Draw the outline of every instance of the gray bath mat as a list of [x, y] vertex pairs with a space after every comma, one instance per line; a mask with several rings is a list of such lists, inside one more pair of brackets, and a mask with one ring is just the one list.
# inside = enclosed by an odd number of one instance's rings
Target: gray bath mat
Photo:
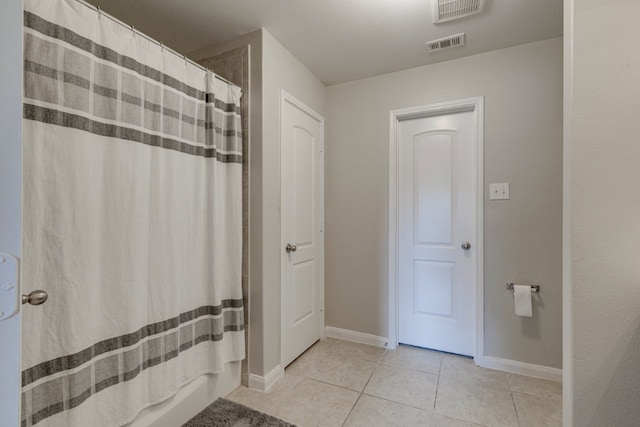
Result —
[[183, 425], [183, 427], [296, 427], [284, 421], [234, 402], [220, 398]]

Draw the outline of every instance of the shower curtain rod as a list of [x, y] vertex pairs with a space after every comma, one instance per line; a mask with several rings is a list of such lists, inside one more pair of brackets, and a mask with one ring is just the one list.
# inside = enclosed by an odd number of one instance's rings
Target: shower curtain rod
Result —
[[213, 72], [205, 67], [186, 57], [186, 55], [179, 53], [169, 47], [134, 28], [134, 25], [128, 25], [117, 18], [101, 10], [100, 7], [94, 5], [84, 0], [75, 0], [79, 3], [93, 10], [99, 14], [99, 16], [104, 16], [113, 21], [113, 22], [131, 30], [136, 34], [155, 44], [163, 49], [168, 51], [178, 57], [182, 58], [187, 62], [195, 66], [203, 71], [210, 72], [218, 79], [228, 84], [231, 84], [235, 86], [235, 84]]

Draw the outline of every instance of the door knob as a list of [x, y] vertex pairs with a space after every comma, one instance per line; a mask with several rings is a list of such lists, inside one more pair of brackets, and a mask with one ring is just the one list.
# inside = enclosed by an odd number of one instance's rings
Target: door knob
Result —
[[471, 244], [468, 242], [463, 242], [461, 246], [463, 250], [469, 250], [471, 248]]
[[26, 295], [22, 295], [22, 304], [28, 303], [31, 305], [40, 305], [47, 301], [48, 297], [48, 293], [43, 290], [36, 290]]
[[297, 249], [297, 245], [287, 244], [285, 248], [286, 252], [288, 253], [295, 252]]

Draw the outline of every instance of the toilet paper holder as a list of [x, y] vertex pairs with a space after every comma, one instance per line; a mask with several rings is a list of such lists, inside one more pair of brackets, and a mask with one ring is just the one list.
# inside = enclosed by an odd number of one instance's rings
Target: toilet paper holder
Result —
[[[539, 293], [540, 291], [540, 285], [530, 285], [531, 287], [531, 292], [534, 293]], [[513, 291], [515, 283], [506, 283], [506, 288], [507, 290], [511, 290]]]

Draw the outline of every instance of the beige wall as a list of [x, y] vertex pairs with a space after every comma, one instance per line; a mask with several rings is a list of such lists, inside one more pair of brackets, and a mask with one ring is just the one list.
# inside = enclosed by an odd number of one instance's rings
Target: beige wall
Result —
[[208, 57], [247, 44], [251, 44], [251, 54], [250, 181], [250, 263], [249, 300], [250, 312], [249, 373], [263, 377], [280, 364], [280, 322], [281, 318], [280, 267], [283, 250], [280, 240], [280, 106], [281, 90], [285, 90], [319, 113], [325, 116], [325, 86], [301, 63], [273, 37], [265, 29], [192, 53], [190, 57], [196, 59]]
[[[329, 87], [327, 91], [326, 174], [326, 325], [387, 337], [388, 188], [388, 110], [477, 96], [485, 96], [485, 355], [559, 368], [562, 363], [562, 95], [562, 39], [558, 38]], [[512, 294], [504, 288], [507, 281], [533, 282], [541, 284], [540, 300], [535, 302], [533, 319], [515, 317]], [[492, 182], [510, 182], [511, 201], [488, 201], [488, 185]]]
[[636, 0], [619, 0], [613, 1], [581, 0], [574, 2], [574, 26], [572, 143], [567, 160], [571, 167], [570, 177], [571, 197], [569, 202], [571, 227], [570, 251], [573, 340], [573, 379], [570, 384], [573, 394], [573, 426], [640, 426], [640, 138], [640, 40], [637, 36], [640, 3]]
[[[252, 42], [252, 83], [250, 172], [251, 195], [250, 254], [250, 373], [264, 376], [280, 363], [280, 167], [280, 93], [283, 88], [327, 118], [326, 139], [326, 325], [387, 337], [387, 225], [388, 111], [393, 109], [481, 95], [485, 96], [485, 183], [510, 181], [512, 199], [505, 202], [485, 202], [485, 348], [488, 355], [554, 367], [561, 367], [561, 308], [562, 40], [555, 39], [325, 88], [315, 76], [265, 30], [190, 55], [198, 59], [237, 47], [242, 43]], [[541, 301], [537, 302], [533, 320], [514, 317], [512, 295], [503, 288], [506, 280], [530, 281], [542, 284]], [[353, 310], [354, 300], [360, 309]]]

